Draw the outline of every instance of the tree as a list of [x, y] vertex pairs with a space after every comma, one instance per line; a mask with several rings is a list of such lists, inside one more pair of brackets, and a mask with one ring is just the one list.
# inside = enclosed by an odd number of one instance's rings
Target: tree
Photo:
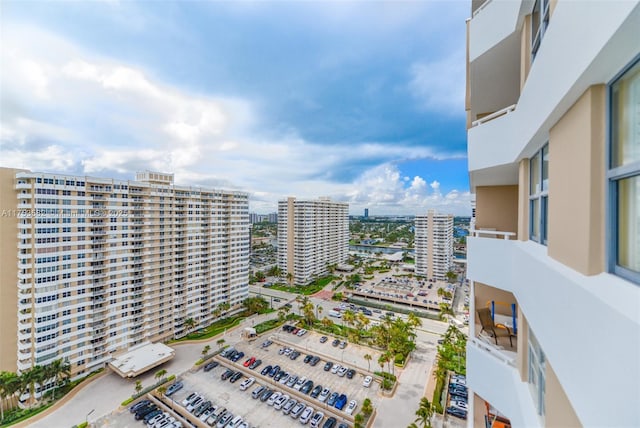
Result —
[[417, 417], [414, 423], [420, 424], [420, 428], [432, 428], [431, 420], [435, 409], [431, 402], [425, 397], [423, 397], [420, 402], [420, 405], [418, 409], [415, 413]]
[[422, 325], [422, 321], [415, 313], [411, 312], [410, 314], [409, 312], [407, 319], [407, 323], [414, 328], [421, 327]]
[[319, 314], [322, 314], [323, 310], [323, 307], [319, 304], [317, 304], [316, 307], [316, 319], [320, 318], [319, 317]]
[[359, 413], [355, 415], [354, 420], [354, 428], [359, 428], [363, 427], [364, 417], [362, 414], [363, 413]]
[[370, 371], [370, 361], [372, 360], [372, 356], [369, 354], [365, 354], [364, 357], [365, 361], [366, 360], [368, 364], [368, 371]]
[[354, 312], [350, 310], [346, 310], [343, 314], [342, 318], [345, 323], [350, 326], [354, 321], [356, 316]]
[[184, 320], [184, 324], [188, 331], [191, 331], [196, 325], [196, 323], [194, 319], [190, 317]]
[[163, 378], [167, 373], [167, 370], [163, 369], [162, 369], [160, 370], [159, 370], [155, 373], [154, 377], [159, 380]]
[[212, 315], [213, 315], [215, 319], [219, 318], [222, 312], [221, 308], [218, 306], [212, 311]]
[[135, 385], [134, 389], [135, 388], [136, 393], [140, 393], [140, 392], [143, 388], [143, 387], [140, 380], [136, 381]]
[[260, 282], [264, 281], [266, 277], [264, 273], [260, 271], [257, 271], [254, 275], [255, 279]]
[[288, 271], [286, 275], [287, 281], [290, 287], [293, 283], [294, 277], [293, 273], [289, 272]]
[[4, 419], [4, 401], [8, 398], [14, 399], [16, 394], [20, 389], [20, 377], [16, 373], [3, 371], [4, 372], [0, 372], [0, 420]]
[[71, 373], [71, 367], [69, 362], [59, 359], [54, 361], [46, 366], [47, 374], [47, 379], [54, 379], [54, 386], [52, 396], [55, 401], [55, 395], [56, 389], [61, 380], [65, 380], [69, 378]]
[[362, 413], [364, 413], [366, 415], [370, 415], [373, 411], [373, 406], [371, 405], [371, 401], [369, 398], [365, 398], [363, 402], [362, 403]]
[[445, 275], [449, 283], [454, 283], [457, 278], [457, 274], [454, 272], [450, 270], [445, 274]]
[[224, 315], [231, 307], [231, 305], [227, 302], [223, 302], [218, 305], [221, 310], [221, 311]]
[[45, 379], [46, 373], [44, 368], [39, 365], [35, 365], [30, 369], [22, 373], [20, 377], [22, 386], [29, 391], [31, 406], [36, 400], [35, 394], [36, 392], [36, 385], [42, 385]]
[[216, 342], [219, 348], [220, 349], [221, 349], [225, 342], [225, 339], [222, 338], [216, 341]]
[[167, 387], [163, 385], [161, 386], [157, 389], [158, 394], [163, 395], [164, 395], [167, 389]]
[[437, 293], [438, 296], [441, 297], [443, 296], [444, 290], [443, 288], [438, 288]]

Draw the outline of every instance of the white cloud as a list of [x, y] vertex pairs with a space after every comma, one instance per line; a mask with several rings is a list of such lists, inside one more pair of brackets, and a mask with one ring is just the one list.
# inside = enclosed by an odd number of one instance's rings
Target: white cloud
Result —
[[409, 71], [411, 78], [409, 85], [409, 89], [422, 107], [427, 110], [448, 113], [452, 115], [462, 115], [465, 111], [464, 103], [465, 93], [465, 66], [464, 51], [456, 50], [445, 58], [431, 62], [422, 62], [414, 63]]

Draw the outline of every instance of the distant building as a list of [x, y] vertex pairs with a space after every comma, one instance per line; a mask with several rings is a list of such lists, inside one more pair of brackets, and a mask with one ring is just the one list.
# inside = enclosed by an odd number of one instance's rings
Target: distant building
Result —
[[367, 219], [368, 219], [369, 215], [369, 210], [370, 209], [366, 208], [364, 210], [364, 218]]
[[429, 210], [426, 215], [416, 215], [415, 220], [415, 271], [417, 275], [425, 276], [429, 279], [442, 280], [446, 280], [446, 274], [450, 269], [453, 263], [453, 224], [454, 216], [450, 214], [439, 214], [432, 210]]
[[307, 285], [312, 279], [328, 274], [328, 265], [344, 264], [348, 257], [349, 236], [348, 207], [347, 203], [334, 202], [326, 198], [315, 200], [301, 200], [292, 197], [278, 202], [278, 265], [285, 274], [292, 273], [294, 284]]

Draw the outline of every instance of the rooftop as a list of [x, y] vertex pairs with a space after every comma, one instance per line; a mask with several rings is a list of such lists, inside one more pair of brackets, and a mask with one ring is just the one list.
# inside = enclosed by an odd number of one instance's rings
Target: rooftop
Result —
[[109, 364], [112, 369], [122, 377], [135, 377], [173, 358], [176, 350], [161, 343], [147, 343], [141, 345], [118, 357], [113, 359]]

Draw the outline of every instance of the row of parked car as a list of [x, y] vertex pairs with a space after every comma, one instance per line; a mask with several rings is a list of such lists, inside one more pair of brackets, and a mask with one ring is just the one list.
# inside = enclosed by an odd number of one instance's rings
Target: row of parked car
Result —
[[[264, 385], [258, 385], [252, 392], [252, 398], [264, 402], [269, 406], [272, 406], [275, 410], [282, 411], [284, 415], [288, 415], [294, 419], [298, 419], [300, 423], [304, 425], [309, 423], [312, 428], [334, 428], [337, 424], [337, 428], [347, 428], [348, 426], [344, 423], [338, 424], [337, 418], [330, 416], [325, 421], [325, 414], [320, 410], [316, 410], [311, 406], [297, 400], [282, 392], [274, 390]], [[245, 382], [248, 384], [253, 384], [254, 379], [250, 378], [241, 383], [241, 389], [246, 391]], [[344, 401], [346, 398], [343, 393]], [[355, 410], [355, 403], [353, 407]]]
[[136, 420], [142, 420], [149, 428], [181, 428], [183, 425], [167, 412], [165, 412], [155, 404], [149, 400], [143, 400], [129, 407], [130, 412], [133, 413]]
[[232, 414], [232, 412], [221, 405], [217, 405], [212, 401], [197, 392], [192, 392], [180, 403], [184, 408], [191, 413], [201, 421], [212, 427], [221, 428], [249, 428], [248, 422], [243, 420], [241, 416]]
[[447, 414], [466, 420], [468, 409], [468, 390], [466, 384], [466, 377], [463, 375], [456, 374], [451, 377], [449, 384], [449, 405], [446, 410]]

